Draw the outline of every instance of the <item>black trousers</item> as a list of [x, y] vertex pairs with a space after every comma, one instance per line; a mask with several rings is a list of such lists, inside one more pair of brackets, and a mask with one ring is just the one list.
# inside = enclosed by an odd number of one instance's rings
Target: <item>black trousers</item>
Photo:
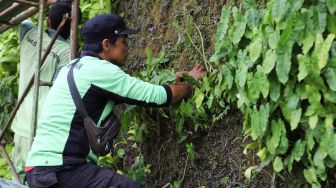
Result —
[[133, 180], [131, 180], [124, 176], [120, 175], [109, 169], [104, 168], [91, 164], [87, 163], [82, 165], [70, 166], [44, 167], [36, 167], [30, 171], [26, 173], [26, 178], [29, 188], [92, 188], [143, 188], [143, 186]]

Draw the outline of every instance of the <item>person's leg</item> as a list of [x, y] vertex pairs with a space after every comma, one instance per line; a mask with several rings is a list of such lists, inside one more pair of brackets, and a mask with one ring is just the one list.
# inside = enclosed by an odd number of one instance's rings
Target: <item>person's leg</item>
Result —
[[57, 186], [60, 188], [62, 187], [67, 188], [69, 187], [74, 188], [90, 187], [101, 188], [141, 188], [142, 186], [134, 180], [131, 180], [124, 176], [120, 175], [109, 169], [100, 167], [96, 165], [90, 164], [84, 164], [77, 167], [66, 167], [56, 173], [58, 182]]
[[28, 184], [29, 188], [54, 188], [58, 187], [58, 181], [56, 175], [56, 170], [55, 172], [56, 167], [36, 167], [30, 171], [26, 173], [26, 180]]
[[107, 187], [110, 188], [143, 188], [144, 186], [135, 181], [130, 179], [125, 176], [115, 173], [115, 175], [111, 178], [110, 182], [109, 182]]
[[19, 135], [20, 134], [14, 134], [14, 147], [12, 151], [13, 161], [13, 163], [18, 173], [22, 183], [25, 175], [24, 169], [25, 167], [25, 163], [28, 156], [28, 153], [30, 149], [30, 139]]

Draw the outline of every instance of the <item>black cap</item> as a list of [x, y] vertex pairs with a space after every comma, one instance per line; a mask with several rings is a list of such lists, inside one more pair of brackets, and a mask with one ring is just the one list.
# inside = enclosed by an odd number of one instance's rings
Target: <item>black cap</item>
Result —
[[96, 16], [89, 20], [85, 23], [84, 24], [81, 30], [81, 35], [83, 39], [86, 44], [90, 44], [100, 42], [105, 39], [110, 39], [115, 37], [119, 35], [125, 35], [136, 34], [137, 30], [128, 28], [123, 20], [123, 18], [118, 15], [114, 14], [102, 14]]

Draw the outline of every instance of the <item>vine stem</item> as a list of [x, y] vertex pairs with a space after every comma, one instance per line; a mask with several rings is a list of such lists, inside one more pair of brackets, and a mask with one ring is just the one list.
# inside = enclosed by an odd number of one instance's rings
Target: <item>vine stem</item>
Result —
[[192, 38], [188, 32], [185, 32], [187, 36], [190, 40], [191, 43], [200, 54], [202, 56], [207, 70], [210, 71], [209, 69], [209, 65], [211, 69], [211, 67], [207, 59], [205, 56], [204, 47], [203, 38], [199, 29], [195, 23], [194, 24], [194, 25], [196, 28], [201, 38], [201, 44], [202, 52], [201, 50], [194, 42], [192, 39]]
[[188, 164], [189, 156], [187, 155], [186, 163], [185, 163], [183, 175], [181, 179], [180, 180], [181, 184], [182, 183], [185, 177], [187, 165]]

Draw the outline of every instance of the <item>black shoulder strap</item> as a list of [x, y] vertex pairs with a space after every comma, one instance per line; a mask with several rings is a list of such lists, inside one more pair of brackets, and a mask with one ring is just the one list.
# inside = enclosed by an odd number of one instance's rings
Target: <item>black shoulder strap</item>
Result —
[[79, 58], [72, 64], [67, 76], [67, 79], [70, 91], [72, 97], [76, 107], [80, 115], [83, 119], [87, 117], [88, 117], [88, 113], [85, 107], [83, 102], [82, 101], [76, 85], [74, 80], [73, 69], [79, 61], [81, 59]]

